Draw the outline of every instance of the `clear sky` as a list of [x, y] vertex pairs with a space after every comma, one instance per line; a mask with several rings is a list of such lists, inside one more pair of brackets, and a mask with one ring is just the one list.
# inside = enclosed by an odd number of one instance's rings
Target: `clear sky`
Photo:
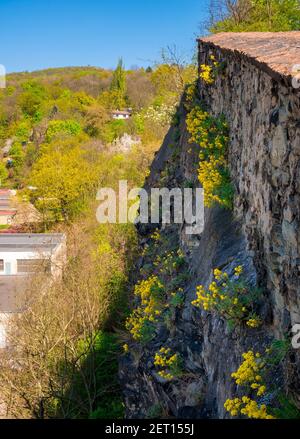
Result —
[[184, 53], [192, 53], [195, 39], [200, 30], [200, 23], [207, 18], [209, 0], [47, 0], [0, 0], [0, 64], [4, 65], [8, 72], [32, 70], [50, 67], [77, 66], [89, 65], [110, 68], [115, 66], [118, 58], [122, 56], [127, 68], [135, 65], [146, 66], [159, 59], [162, 47], [175, 44]]

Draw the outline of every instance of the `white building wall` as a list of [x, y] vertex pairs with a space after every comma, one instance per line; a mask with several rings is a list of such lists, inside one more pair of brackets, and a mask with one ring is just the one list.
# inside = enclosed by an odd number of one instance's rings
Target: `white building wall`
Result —
[[7, 313], [0, 313], [0, 349], [5, 349], [7, 346], [7, 334], [6, 334], [9, 323], [9, 320], [11, 315]]
[[8, 252], [0, 252], [0, 260], [4, 260], [4, 270], [0, 271], [0, 275], [22, 275], [22, 273], [18, 273], [17, 266], [17, 261], [22, 259], [26, 260], [43, 259], [51, 261], [51, 274], [55, 277], [60, 275], [64, 266], [66, 262], [66, 242], [64, 241], [59, 245], [57, 246], [53, 252], [38, 252], [33, 250], [24, 252], [19, 251], [15, 252], [12, 251]]
[[17, 270], [17, 260], [23, 259], [27, 260], [34, 259], [44, 259], [51, 258], [51, 254], [47, 253], [38, 253], [33, 251], [21, 252], [20, 251], [16, 252], [1, 252], [0, 250], [0, 260], [4, 260], [4, 270], [0, 271], [0, 275], [15, 275], [20, 274]]

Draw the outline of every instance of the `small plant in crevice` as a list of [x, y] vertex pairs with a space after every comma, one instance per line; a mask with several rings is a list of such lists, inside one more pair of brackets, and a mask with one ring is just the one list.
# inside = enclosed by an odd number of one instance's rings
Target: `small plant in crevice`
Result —
[[219, 63], [216, 59], [214, 55], [210, 55], [209, 59], [210, 63], [200, 65], [199, 77], [204, 83], [208, 85], [212, 85], [215, 81], [218, 73], [220, 64]]
[[210, 85], [214, 84], [216, 80], [218, 75], [223, 72], [226, 66], [226, 62], [219, 60], [218, 62], [214, 55], [210, 55], [208, 63], [204, 64], [201, 64], [199, 68], [199, 77], [206, 85]]
[[182, 359], [178, 353], [172, 353], [171, 348], [162, 347], [155, 355], [154, 361], [154, 365], [159, 369], [158, 374], [163, 379], [170, 381], [181, 376], [183, 372], [182, 367]]
[[228, 274], [218, 269], [214, 269], [214, 279], [207, 289], [202, 285], [197, 286], [197, 297], [191, 304], [206, 311], [214, 311], [226, 319], [230, 328], [244, 323], [251, 328], [255, 328], [261, 325], [261, 320], [254, 311], [254, 307], [255, 303], [259, 298], [261, 294], [260, 290], [252, 287], [247, 282], [242, 276], [243, 270], [243, 266], [236, 266], [234, 278], [231, 281]]
[[175, 252], [176, 251], [171, 251], [162, 257], [158, 257], [160, 258], [156, 260], [156, 263], [160, 263], [161, 264], [160, 273], [170, 276], [171, 276], [174, 271], [180, 269], [183, 265], [185, 263], [185, 259], [182, 251], [180, 249]]

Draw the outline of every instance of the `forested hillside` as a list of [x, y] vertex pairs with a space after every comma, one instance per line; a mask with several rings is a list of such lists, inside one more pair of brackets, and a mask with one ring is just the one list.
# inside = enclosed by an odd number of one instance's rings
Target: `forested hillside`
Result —
[[[174, 64], [161, 64], [152, 68], [126, 71], [121, 60], [115, 71], [89, 67], [77, 67], [45, 70], [40, 72], [11, 74], [7, 79], [7, 88], [0, 91], [0, 146], [2, 150], [0, 169], [2, 186], [15, 189], [20, 200], [30, 201], [41, 214], [41, 222], [23, 226], [24, 231], [61, 231], [67, 234], [68, 250], [68, 262], [62, 279], [55, 282], [41, 294], [40, 287], [44, 282], [35, 280], [28, 289], [27, 310], [11, 324], [9, 337], [11, 348], [2, 361], [1, 374], [1, 399], [7, 405], [7, 416], [37, 418], [60, 417], [66, 418], [123, 417], [123, 405], [117, 378], [117, 359], [122, 341], [123, 322], [127, 314], [128, 286], [128, 274], [135, 257], [136, 247], [136, 232], [133, 225], [99, 225], [96, 220], [96, 192], [99, 187], [118, 188], [119, 180], [126, 179], [130, 187], [142, 185], [152, 158], [168, 128], [181, 92], [186, 83], [194, 79], [195, 66], [180, 67]], [[132, 113], [130, 120], [117, 120], [112, 118], [112, 112], [129, 108]], [[129, 149], [123, 150], [121, 137], [126, 133], [134, 141]], [[22, 367], [11, 368], [11, 360]]]

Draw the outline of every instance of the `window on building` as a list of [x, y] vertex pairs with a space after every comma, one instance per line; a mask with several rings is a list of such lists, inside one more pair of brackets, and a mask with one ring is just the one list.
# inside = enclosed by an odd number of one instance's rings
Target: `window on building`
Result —
[[0, 259], [0, 271], [4, 271], [4, 260], [2, 259]]
[[51, 265], [50, 260], [42, 259], [19, 259], [21, 260], [17, 260], [17, 272], [20, 273], [27, 273], [42, 272], [42, 271], [46, 272], [50, 272], [51, 268]]

